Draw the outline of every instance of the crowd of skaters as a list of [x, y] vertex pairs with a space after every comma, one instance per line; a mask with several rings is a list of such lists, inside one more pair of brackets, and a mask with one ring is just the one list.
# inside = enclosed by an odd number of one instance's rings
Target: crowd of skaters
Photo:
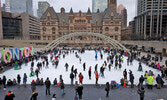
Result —
[[[79, 59], [79, 63], [81, 63], [82, 59], [79, 55], [78, 53], [84, 53], [85, 51], [84, 49], [80, 50], [63, 50], [53, 49], [55, 50], [51, 51], [44, 52], [45, 55], [40, 56], [40, 55], [32, 57], [31, 59], [25, 59], [26, 66], [28, 62], [31, 62], [31, 69], [30, 67], [31, 73], [29, 74], [33, 77], [35, 74], [37, 78], [36, 81], [32, 80], [31, 86], [32, 90], [32, 100], [37, 100], [33, 98], [37, 98], [38, 94], [36, 90], [36, 85], [46, 85], [46, 95], [49, 94], [50, 96], [50, 87], [51, 83], [48, 76], [45, 82], [43, 82], [43, 78], [39, 79], [38, 74], [40, 74], [40, 70], [42, 70], [42, 67], [49, 68], [49, 63], [51, 62], [55, 67], [56, 68], [58, 67], [59, 61], [60, 56], [63, 55], [63, 58], [68, 55], [69, 51], [71, 53], [75, 53], [75, 57]], [[104, 72], [107, 68], [110, 72], [112, 66], [116, 71], [119, 67], [120, 70], [122, 68], [122, 64], [124, 61], [124, 55], [128, 56], [127, 61], [127, 66], [129, 66], [133, 64], [133, 62], [136, 58], [136, 53], [132, 51], [131, 50], [131, 55], [128, 55], [126, 52], [122, 51], [118, 51], [113, 49], [111, 50], [104, 50], [104, 53], [108, 53], [108, 55], [106, 59], [100, 68], [99, 73], [97, 69], [99, 65], [97, 64], [95, 65], [94, 70], [95, 80], [96, 78], [95, 84], [98, 84], [98, 81], [99, 77], [104, 77]], [[143, 84], [144, 80], [149, 89], [152, 89], [152, 86], [155, 79], [157, 82], [157, 88], [159, 88], [163, 87], [163, 83], [164, 83], [162, 78], [166, 77], [167, 75], [158, 75], [156, 78], [151, 70], [148, 73], [146, 70], [144, 77], [142, 74], [140, 78], [139, 77], [139, 81], [138, 88], [139, 86], [138, 93], [141, 95], [143, 95], [144, 88]], [[75, 87], [76, 93], [75, 98], [78, 99], [76, 98], [82, 99], [83, 82], [84, 78], [81, 71], [78, 75], [77, 68], [74, 69], [74, 64], [71, 68], [71, 72], [69, 76], [71, 80], [71, 84], [72, 86], [74, 82], [74, 78], [76, 79], [77, 75], [79, 79], [79, 84], [78, 86], [78, 81], [75, 82]], [[120, 82], [123, 87], [126, 84], [127, 87], [130, 80], [131, 86], [132, 89], [134, 86], [134, 80], [135, 76], [134, 76], [132, 71], [130, 69], [129, 72], [129, 80], [127, 80], [127, 72], [126, 68], [123, 72], [123, 77], [125, 78], [120, 79]], [[3, 82], [4, 87], [4, 91], [6, 87], [6, 83], [7, 83], [8, 86], [16, 85], [20, 86], [21, 78], [20, 74], [17, 77], [17, 82], [15, 78], [13, 81], [10, 79], [6, 82], [6, 78], [4, 75], [2, 79], [0, 77], [0, 84], [2, 84]], [[61, 90], [61, 95], [64, 96], [65, 94], [64, 90], [65, 86], [63, 80], [62, 75], [60, 75], [60, 78], [58, 83], [56, 77], [53, 83], [56, 86], [60, 86]], [[108, 81], [106, 84], [105, 92], [106, 90], [106, 97], [109, 97], [110, 85]], [[92, 75], [92, 66], [88, 66], [88, 76], [91, 81]], [[36, 68], [34, 72], [34, 60], [38, 61], [40, 57], [43, 61], [37, 63], [37, 70]], [[23, 77], [23, 86], [27, 87], [26, 86], [27, 78], [26, 72]], [[98, 48], [100, 49], [95, 49], [95, 53], [96, 52], [100, 51], [100, 59], [103, 59], [102, 49]], [[138, 67], [138, 71], [143, 71], [142, 65], [142, 61], [140, 60]], [[83, 65], [83, 71], [87, 70], [86, 69], [86, 62], [84, 62]], [[64, 67], [66, 67], [66, 71], [68, 71], [69, 64], [65, 63]], [[50, 57], [50, 61], [48, 59], [48, 55], [47, 57], [48, 52], [51, 56]], [[116, 83], [115, 81], [112, 87], [116, 87]], [[97, 60], [97, 53], [95, 56], [95, 60]], [[53, 97], [56, 97], [56, 94], [53, 94]], [[20, 68], [23, 63], [19, 64]], [[13, 95], [10, 90], [9, 92]]]

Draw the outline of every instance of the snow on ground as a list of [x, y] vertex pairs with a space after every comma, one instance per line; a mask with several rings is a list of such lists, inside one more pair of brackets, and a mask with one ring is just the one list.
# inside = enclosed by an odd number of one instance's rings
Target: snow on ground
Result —
[[[107, 53], [103, 53], [103, 60], [100, 59], [100, 53], [98, 53], [98, 59], [96, 62], [95, 57], [95, 53], [92, 49], [92, 51], [87, 51], [83, 54], [79, 54], [82, 60], [81, 64], [79, 63], [79, 59], [75, 57], [75, 53], [70, 53], [63, 59], [62, 54], [59, 62], [59, 64], [56, 70], [54, 66], [52, 66], [52, 64], [53, 63], [49, 62], [49, 69], [43, 68], [42, 69], [41, 74], [39, 74], [39, 78], [43, 78], [45, 80], [48, 76], [52, 83], [56, 77], [58, 82], [59, 80], [59, 76], [62, 75], [65, 84], [70, 84], [70, 78], [69, 78], [71, 70], [71, 66], [74, 65], [74, 69], [77, 68], [78, 73], [78, 75], [81, 71], [84, 77], [83, 82], [83, 84], [95, 84], [94, 66], [97, 64], [98, 64], [98, 72], [100, 72], [100, 68], [106, 59], [108, 55]], [[121, 69], [118, 68], [117, 70], [112, 67], [110, 72], [106, 66], [107, 70], [106, 68], [104, 72], [105, 77], [104, 78], [100, 77], [98, 83], [100, 84], [104, 84], [107, 82], [111, 82], [111, 80], [114, 80], [120, 83], [120, 80], [123, 76], [123, 72], [126, 67], [128, 73], [131, 68], [135, 78], [134, 83], [135, 84], [137, 84], [141, 75], [144, 75], [145, 71], [153, 70], [151, 71], [153, 71], [155, 76], [156, 76], [161, 73], [161, 72], [155, 69], [149, 67], [144, 64], [142, 64], [143, 68], [143, 72], [138, 72], [138, 64], [139, 62], [135, 60], [134, 62], [133, 60], [133, 65], [131, 66], [127, 66], [127, 60], [126, 62], [127, 57], [125, 57], [122, 65], [122, 69]], [[11, 69], [1, 74], [0, 75], [1, 78], [4, 75], [6, 75], [7, 79], [12, 79], [12, 80], [17, 77], [18, 74], [20, 74], [22, 79], [21, 82], [22, 84], [23, 78], [23, 74], [26, 73], [28, 77], [27, 82], [29, 85], [33, 79], [36, 80], [36, 76], [32, 77], [29, 77], [31, 63], [28, 63], [28, 65], [26, 67], [24, 63], [22, 66], [22, 69], [18, 70]], [[90, 81], [88, 75], [88, 70], [89, 66], [92, 66], [92, 78]], [[66, 62], [69, 64], [68, 72], [64, 71], [66, 70], [64, 66]], [[85, 61], [86, 63], [86, 71], [83, 71], [83, 67], [82, 66]], [[36, 68], [37, 62], [34, 61], [35, 69], [34, 67], [34, 71]], [[79, 79], [77, 74], [77, 79], [74, 80], [74, 82]], [[49, 61], [50, 61], [50, 55], [48, 55]], [[41, 59], [37, 61], [39, 62], [43, 61]], [[128, 81], [129, 79], [129, 73], [128, 75]], [[154, 83], [155, 84], [156, 84], [155, 80]], [[164, 82], [167, 83], [167, 81]], [[115, 65], [114, 63], [113, 65]]]

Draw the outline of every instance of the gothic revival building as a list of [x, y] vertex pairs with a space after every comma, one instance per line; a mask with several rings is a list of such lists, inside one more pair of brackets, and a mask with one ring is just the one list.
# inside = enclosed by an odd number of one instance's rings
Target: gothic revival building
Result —
[[[57, 14], [53, 8], [54, 7], [49, 7], [42, 16], [40, 20], [40, 27], [41, 39], [44, 40], [54, 40], [64, 35], [77, 32], [84, 32], [99, 33], [110, 37], [116, 40], [120, 41], [121, 39], [121, 16], [116, 12], [117, 4], [116, 0], [108, 0], [108, 6], [103, 13], [98, 10], [96, 13], [92, 13], [88, 7], [88, 9], [86, 13], [84, 13], [81, 11], [74, 13], [72, 7], [69, 13], [66, 13], [64, 8], [61, 8], [61, 12]], [[71, 41], [77, 40], [84, 41], [88, 41], [92, 40], [98, 41], [102, 40], [96, 37], [84, 36], [79, 36], [81, 37], [77, 37], [69, 39]]]

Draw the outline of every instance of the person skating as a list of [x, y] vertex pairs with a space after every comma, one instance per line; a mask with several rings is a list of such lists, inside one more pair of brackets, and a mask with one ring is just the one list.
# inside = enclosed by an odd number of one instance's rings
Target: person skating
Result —
[[165, 63], [167, 67], [167, 59], [165, 62]]
[[126, 68], [123, 73], [124, 79], [127, 79], [127, 73]]
[[81, 72], [79, 75], [79, 81], [82, 85], [83, 78], [84, 78]]
[[94, 72], [98, 71], [97, 70], [98, 64], [96, 64], [95, 67], [95, 71]]
[[140, 90], [139, 87], [137, 91], [140, 96], [140, 100], [144, 100], [145, 95], [144, 94], [145, 92], [144, 87], [140, 87], [142, 88]]
[[112, 67], [111, 63], [108, 65], [109, 71], [111, 70], [111, 65]]
[[26, 87], [27, 77], [26, 73], [24, 73], [23, 79], [23, 83], [24, 87]]
[[79, 94], [79, 99], [81, 100], [82, 99], [83, 91], [83, 87], [81, 83], [80, 83], [77, 90], [78, 96]]
[[74, 71], [74, 74], [75, 80], [78, 73], [77, 70], [77, 67]]
[[89, 78], [91, 81], [91, 66], [90, 65], [88, 72]]
[[37, 100], [38, 92], [37, 91], [33, 91], [32, 95], [30, 99], [31, 100]]
[[119, 65], [119, 69], [121, 69], [122, 65], [120, 61]]
[[57, 78], [55, 78], [54, 82], [53, 80], [53, 85], [56, 86], [57, 86]]
[[64, 84], [63, 80], [61, 80], [60, 83], [61, 95], [64, 96], [65, 95], [64, 90], [65, 87]]
[[138, 71], [143, 71], [142, 67], [141, 62], [139, 64]]
[[106, 84], [105, 92], [106, 90], [106, 97], [109, 97], [110, 86], [108, 81]]
[[46, 60], [46, 68], [49, 68], [48, 64], [49, 66], [49, 64], [48, 60], [47, 62]]
[[104, 77], [104, 68], [103, 65], [100, 69], [101, 77]]
[[6, 90], [6, 76], [3, 76], [2, 82], [4, 87], [4, 90]]
[[14, 100], [15, 96], [15, 94], [11, 91], [9, 90], [6, 95], [4, 100]]
[[83, 68], [84, 72], [86, 68], [86, 63], [84, 61]]
[[19, 74], [18, 73], [17, 80], [18, 86], [20, 86], [21, 78]]
[[95, 72], [96, 84], [98, 84], [98, 77], [99, 79], [98, 71]]
[[74, 65], [72, 65], [71, 70], [71, 72], [74, 72]]
[[46, 96], [48, 92], [49, 96], [50, 94], [50, 87], [51, 83], [48, 77], [47, 78], [45, 82], [46, 90]]
[[38, 78], [38, 76], [40, 72], [38, 68], [35, 70], [36, 77]]
[[31, 63], [31, 67], [34, 67], [34, 62], [32, 61]]
[[71, 72], [70, 77], [71, 81], [71, 85], [73, 85], [74, 76], [73, 72]]
[[68, 67], [69, 67], [68, 63], [65, 64], [66, 70], [67, 71], [68, 71]]

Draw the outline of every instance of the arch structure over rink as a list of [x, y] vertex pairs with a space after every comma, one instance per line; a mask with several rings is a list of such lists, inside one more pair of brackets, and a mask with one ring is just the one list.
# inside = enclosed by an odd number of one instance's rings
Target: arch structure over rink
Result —
[[95, 36], [102, 39], [113, 46], [114, 49], [124, 50], [124, 51], [129, 53], [130, 54], [129, 50], [120, 43], [117, 41], [113, 39], [102, 34], [97, 33], [85, 32], [77, 32], [75, 33], [71, 33], [67, 35], [65, 35], [61, 37], [60, 37], [53, 41], [43, 48], [43, 50], [51, 50], [55, 48], [61, 43], [68, 39], [73, 38], [71, 37], [84, 36]]

